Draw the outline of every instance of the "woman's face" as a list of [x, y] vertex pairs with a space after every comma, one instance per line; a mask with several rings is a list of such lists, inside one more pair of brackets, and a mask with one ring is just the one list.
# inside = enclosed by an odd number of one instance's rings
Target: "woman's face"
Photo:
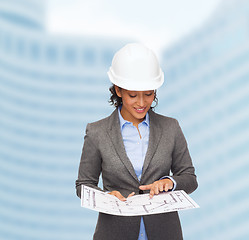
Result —
[[115, 89], [118, 96], [122, 98], [122, 105], [121, 114], [124, 119], [133, 123], [134, 126], [136, 126], [141, 122], [144, 120], [146, 114], [150, 108], [152, 103], [154, 99], [154, 90], [144, 91], [133, 91], [122, 89], [118, 88], [120, 87], [115, 86]]

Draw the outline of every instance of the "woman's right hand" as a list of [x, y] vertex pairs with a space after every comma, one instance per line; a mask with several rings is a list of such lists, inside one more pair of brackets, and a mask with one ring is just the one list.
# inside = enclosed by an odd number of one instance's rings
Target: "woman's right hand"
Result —
[[130, 197], [136, 194], [135, 193], [135, 192], [130, 193], [126, 199], [119, 191], [114, 191], [107, 193], [116, 197], [120, 200], [122, 201], [126, 201], [128, 197]]

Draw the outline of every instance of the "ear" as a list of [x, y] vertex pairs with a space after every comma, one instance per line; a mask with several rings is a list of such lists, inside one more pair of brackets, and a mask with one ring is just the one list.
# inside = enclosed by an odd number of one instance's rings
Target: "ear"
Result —
[[122, 88], [117, 87], [119, 86], [114, 85], [116, 93], [117, 93], [118, 97], [122, 98], [121, 89]]

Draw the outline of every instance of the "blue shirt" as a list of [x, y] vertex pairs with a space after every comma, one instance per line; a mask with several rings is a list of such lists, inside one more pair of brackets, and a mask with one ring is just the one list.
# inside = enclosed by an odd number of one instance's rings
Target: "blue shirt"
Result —
[[[145, 120], [138, 124], [138, 129], [130, 122], [124, 120], [120, 112], [121, 107], [120, 109], [119, 107], [119, 115], [121, 131], [125, 148], [126, 149], [126, 153], [132, 164], [138, 179], [140, 182], [145, 156], [147, 151], [149, 139], [149, 116], [147, 112], [145, 119]], [[144, 222], [142, 216], [140, 226], [140, 230], [138, 240], [146, 240], [148, 239], [146, 234]], [[139, 134], [140, 131], [140, 136]], [[141, 134], [141, 139], [140, 137]]]
[[[132, 164], [139, 182], [140, 181], [142, 173], [144, 161], [148, 146], [149, 140], [149, 114], [147, 113], [145, 117], [144, 121], [138, 124], [138, 130], [134, 125], [133, 127], [133, 123], [124, 120], [120, 112], [121, 108], [120, 106], [118, 109], [120, 124], [121, 132], [126, 152], [127, 155]], [[140, 224], [140, 230], [138, 240], [148, 240], [145, 229], [144, 221], [142, 216]], [[164, 176], [160, 179], [168, 178], [172, 180], [173, 184], [173, 191], [176, 187], [176, 183], [174, 179], [172, 177], [168, 176]]]

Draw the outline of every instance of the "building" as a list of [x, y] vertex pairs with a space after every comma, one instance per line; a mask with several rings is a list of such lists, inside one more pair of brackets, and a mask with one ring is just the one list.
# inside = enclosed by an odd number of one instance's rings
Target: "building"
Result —
[[247, 190], [249, 186], [248, 174], [249, 168], [248, 156], [249, 152], [249, 44], [249, 2], [244, 0], [238, 1], [231, 0], [222, 2], [217, 10], [203, 26], [164, 51], [163, 58], [163, 63], [166, 75], [166, 83], [164, 88], [160, 89], [159, 108], [162, 113], [175, 117], [179, 120], [189, 144], [190, 150], [198, 176], [199, 188], [192, 196], [202, 208], [194, 211], [181, 213], [185, 239], [197, 240], [212, 239], [216, 240], [225, 239], [237, 239], [244, 240], [249, 239], [249, 232], [248, 228], [249, 220], [248, 214], [249, 210], [249, 194]]
[[[91, 239], [96, 220], [97, 214], [85, 209], [80, 209], [80, 200], [75, 196], [74, 183], [76, 177], [86, 123], [104, 117], [113, 110], [107, 103], [109, 96], [107, 89], [109, 85], [106, 72], [114, 52], [127, 42], [116, 39], [96, 39], [88, 37], [75, 37], [52, 35], [46, 32], [45, 23], [45, 6], [42, 0], [0, 0], [0, 197], [0, 239], [9, 240], [59, 239], [64, 240]], [[202, 208], [180, 213], [186, 240], [249, 239], [249, 221], [248, 192], [249, 182], [247, 178], [249, 167], [248, 157], [249, 133], [249, 32], [248, 23], [249, 3], [245, 0], [224, 0], [218, 9], [202, 27], [164, 51], [162, 61], [165, 72], [165, 85], [158, 91], [159, 101], [157, 111], [178, 119], [186, 137], [198, 176], [199, 189], [191, 195]]]
[[23, 239], [27, 240], [40, 239], [91, 239], [96, 220], [96, 213], [79, 208], [80, 201], [75, 194], [75, 185], [86, 123], [103, 117], [112, 111], [112, 107], [108, 106], [109, 95], [108, 91], [109, 83], [106, 73], [114, 53], [125, 43], [114, 39], [96, 39], [85, 37], [54, 36], [47, 33], [44, 25], [45, 17], [45, 1], [33, 0], [0, 0], [0, 166], [0, 239]]

